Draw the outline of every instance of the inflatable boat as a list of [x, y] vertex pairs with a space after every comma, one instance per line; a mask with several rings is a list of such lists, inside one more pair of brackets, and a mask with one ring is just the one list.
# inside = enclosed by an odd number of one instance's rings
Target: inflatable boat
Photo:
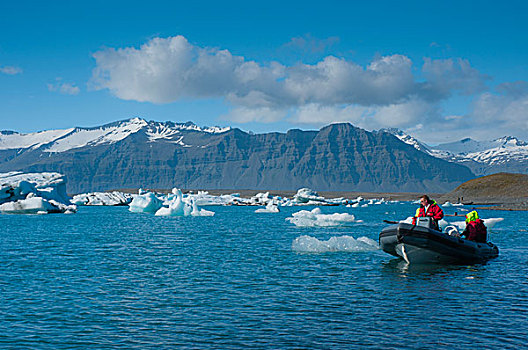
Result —
[[382, 250], [394, 256], [403, 258], [407, 263], [470, 264], [477, 263], [481, 263], [498, 256], [499, 252], [497, 246], [490, 242], [482, 243], [467, 240], [458, 236], [452, 236], [446, 233], [433, 229], [433, 224], [430, 217], [419, 217], [416, 225], [405, 223], [398, 223], [387, 227], [382, 230], [379, 236], [379, 243]]

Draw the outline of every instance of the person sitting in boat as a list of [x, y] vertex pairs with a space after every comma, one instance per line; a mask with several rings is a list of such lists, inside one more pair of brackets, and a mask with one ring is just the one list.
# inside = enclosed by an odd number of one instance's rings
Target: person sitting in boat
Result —
[[435, 201], [430, 199], [427, 195], [420, 196], [420, 207], [417, 209], [415, 217], [413, 219], [413, 224], [416, 224], [416, 217], [432, 217], [433, 225], [436, 230], [439, 230], [438, 221], [442, 219], [444, 216], [443, 210], [438, 205]]
[[478, 216], [477, 211], [470, 211], [466, 216], [466, 227], [461, 235], [465, 237], [469, 240], [484, 243], [487, 241], [487, 229], [483, 221]]

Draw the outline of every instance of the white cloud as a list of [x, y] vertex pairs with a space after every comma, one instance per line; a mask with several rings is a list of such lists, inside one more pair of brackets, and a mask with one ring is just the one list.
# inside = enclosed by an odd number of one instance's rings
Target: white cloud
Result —
[[[322, 125], [339, 121], [348, 121], [360, 126], [371, 129], [385, 127], [420, 128], [425, 131], [449, 121], [461, 125], [467, 121], [441, 117], [440, 103], [454, 94], [473, 94], [484, 91], [487, 78], [472, 67], [467, 60], [459, 59], [435, 60], [426, 58], [422, 67], [422, 76], [419, 80], [413, 72], [413, 63], [408, 57], [401, 55], [380, 56], [373, 59], [366, 67], [342, 58], [328, 56], [313, 64], [299, 64], [288, 66], [275, 62], [264, 64], [233, 55], [227, 50], [200, 47], [192, 44], [182, 35], [168, 38], [154, 38], [138, 48], [109, 48], [94, 53], [96, 64], [90, 84], [95, 89], [107, 89], [119, 99], [156, 103], [170, 103], [186, 98], [223, 98], [231, 107], [230, 113], [222, 117], [239, 123], [255, 121], [260, 122], [273, 122], [288, 118], [292, 122], [316, 125]], [[293, 39], [292, 44], [320, 49], [309, 37]], [[333, 43], [333, 38], [322, 46]]]
[[202, 48], [192, 45], [182, 36], [167, 38], [155, 38], [138, 48], [106, 49], [95, 53], [96, 67], [93, 72], [91, 83], [95, 89], [109, 89], [113, 94], [122, 99], [158, 103], [170, 103], [186, 97], [197, 98], [219, 97], [226, 98], [232, 103], [247, 107], [253, 106], [255, 96], [262, 96], [255, 107], [260, 108], [263, 101], [276, 107], [299, 106], [310, 103], [329, 105], [345, 103], [365, 105], [390, 104], [406, 99], [415, 92], [416, 85], [411, 71], [412, 63], [406, 56], [396, 55], [377, 58], [366, 69], [350, 61], [330, 56], [313, 65], [300, 64], [290, 67], [275, 63], [266, 66], [253, 61], [247, 61], [242, 57], [232, 55], [229, 51], [212, 48]]
[[54, 92], [58, 92], [62, 94], [69, 95], [76, 95], [80, 93], [80, 91], [79, 87], [75, 86], [75, 84], [67, 83], [61, 83], [60, 81], [54, 84], [48, 84], [47, 86], [49, 91]]
[[298, 108], [291, 119], [292, 122], [319, 126], [335, 122], [349, 122], [357, 126], [370, 130], [378, 129], [382, 127], [395, 127], [403, 129], [414, 128], [421, 123], [428, 120], [433, 120], [438, 117], [439, 111], [435, 106], [418, 99], [413, 99], [403, 103], [380, 106], [376, 106], [368, 107], [355, 105], [335, 106], [325, 106], [317, 104], [309, 104]]
[[486, 90], [485, 82], [490, 78], [482, 74], [472, 67], [468, 61], [460, 58], [456, 59], [432, 60], [425, 57], [422, 71], [427, 81], [421, 87], [421, 95], [429, 99], [435, 100], [444, 99], [450, 96], [454, 91], [458, 91], [463, 94], [470, 95]]
[[497, 93], [488, 92], [481, 94], [475, 102], [471, 117], [475, 121], [475, 125], [485, 125], [497, 129], [509, 130], [528, 131], [528, 82], [503, 83], [497, 87]]
[[23, 71], [21, 68], [12, 66], [4, 66], [0, 67], [0, 73], [11, 75], [21, 74]]
[[230, 120], [234, 122], [242, 123], [255, 122], [270, 123], [278, 121], [285, 118], [288, 112], [287, 110], [270, 108], [271, 107], [258, 107], [254, 108], [242, 107], [237, 107], [233, 109], [226, 115], [221, 116], [222, 119]]

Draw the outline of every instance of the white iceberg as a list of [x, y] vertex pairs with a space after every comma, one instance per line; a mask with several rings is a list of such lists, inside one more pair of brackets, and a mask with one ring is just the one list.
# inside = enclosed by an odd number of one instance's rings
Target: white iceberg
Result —
[[300, 188], [294, 196], [294, 201], [297, 203], [307, 203], [311, 201], [312, 202], [324, 202], [326, 201], [324, 197], [319, 196], [317, 192], [311, 189], [307, 188]]
[[[489, 218], [487, 219], [482, 219], [484, 223], [485, 226], [490, 230], [499, 222], [503, 221], [505, 219], [503, 218]], [[451, 222], [448, 224], [456, 226], [459, 230], [464, 230], [466, 226], [466, 222], [464, 221], [454, 221], [456, 222]]]
[[292, 244], [292, 250], [299, 252], [319, 253], [332, 252], [359, 252], [374, 251], [379, 249], [378, 243], [375, 241], [367, 237], [361, 237], [357, 239], [350, 236], [331, 237], [328, 241], [322, 241], [314, 237], [304, 235], [295, 239]]
[[24, 173], [15, 171], [7, 173], [0, 173], [0, 212], [14, 214], [60, 213], [67, 213], [75, 212], [77, 207], [71, 203], [66, 191], [66, 178], [63, 174], [46, 172], [40, 173]]
[[75, 204], [79, 206], [117, 206], [130, 204], [134, 197], [134, 195], [117, 191], [111, 192], [100, 192], [84, 193], [73, 196], [72, 201]]
[[349, 224], [354, 223], [360, 223], [364, 221], [360, 220], [356, 220], [354, 215], [346, 213], [322, 214], [320, 208], [315, 208], [311, 211], [303, 210], [292, 214], [292, 216], [285, 219], [297, 226], [304, 227], [317, 227], [340, 226]]
[[155, 214], [157, 216], [214, 216], [214, 212], [199, 208], [193, 199], [189, 197], [184, 199], [181, 190], [174, 188], [172, 191], [173, 196], [170, 197], [167, 202], [167, 207], [163, 206], [158, 209]]
[[[163, 201], [158, 198], [153, 192], [148, 192], [143, 194], [139, 194], [135, 196], [129, 205], [129, 211], [134, 212], [139, 212], [154, 213], [160, 209], [163, 205]], [[139, 193], [142, 193], [141, 189]]]
[[276, 201], [270, 200], [272, 201], [269, 201], [265, 208], [262, 208], [255, 210], [255, 213], [276, 213], [280, 212], [280, 210], [278, 206], [275, 202]]
[[196, 194], [191, 193], [186, 196], [192, 198], [195, 203], [199, 206], [214, 205], [229, 205], [236, 199], [240, 197], [239, 194], [228, 194], [224, 195], [216, 196], [210, 194], [206, 191], [198, 191], [198, 193]]

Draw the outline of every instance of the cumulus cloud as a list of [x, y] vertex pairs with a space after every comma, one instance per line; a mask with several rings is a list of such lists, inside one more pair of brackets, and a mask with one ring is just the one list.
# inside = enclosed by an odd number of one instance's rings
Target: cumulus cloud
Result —
[[48, 91], [54, 92], [58, 92], [62, 94], [69, 95], [76, 95], [80, 93], [80, 89], [74, 84], [69, 83], [65, 83], [58, 81], [57, 83], [53, 84], [49, 84], [47, 85], [48, 89]]
[[435, 100], [448, 98], [455, 90], [464, 94], [469, 95], [481, 92], [486, 90], [485, 82], [491, 78], [482, 74], [471, 66], [467, 60], [457, 59], [432, 60], [426, 57], [422, 70], [426, 79], [425, 83], [421, 84], [421, 95], [429, 99]]
[[528, 82], [522, 81], [502, 84], [496, 88], [496, 92], [486, 92], [480, 95], [474, 104], [471, 116], [477, 126], [479, 124], [491, 126], [497, 129], [528, 131]]
[[24, 71], [21, 68], [13, 66], [0, 66], [0, 73], [1, 73], [9, 75], [15, 75], [20, 74]]
[[[413, 127], [440, 119], [439, 103], [456, 93], [471, 94], [484, 91], [487, 78], [472, 67], [467, 60], [457, 59], [439, 60], [425, 59], [421, 69], [422, 75], [419, 79], [415, 76], [411, 59], [403, 55], [376, 56], [366, 67], [336, 56], [327, 56], [313, 64], [297, 64], [288, 66], [275, 62], [264, 64], [231, 54], [228, 50], [192, 45], [183, 35], [166, 38], [155, 38], [138, 47], [109, 48], [96, 52], [93, 56], [96, 62], [90, 84], [93, 89], [107, 89], [119, 99], [156, 103], [170, 103], [186, 98], [222, 98], [231, 106], [230, 112], [222, 117], [238, 122], [273, 122], [286, 118], [297, 123], [320, 125], [338, 121], [348, 121], [364, 127]], [[309, 37], [292, 39], [292, 45], [300, 45], [317, 51], [338, 40], [331, 38], [318, 44]]]
[[425, 102], [425, 101], [414, 98], [401, 103], [379, 106], [371, 106], [371, 107], [355, 105], [331, 106], [325, 106], [318, 104], [310, 104], [297, 108], [290, 120], [295, 123], [299, 123], [315, 125], [322, 125], [337, 122], [349, 122], [357, 126], [367, 129], [377, 129], [381, 126], [386, 127], [394, 127], [402, 129], [408, 129], [421, 128], [423, 122], [432, 121], [438, 119], [440, 112], [437, 106]]

